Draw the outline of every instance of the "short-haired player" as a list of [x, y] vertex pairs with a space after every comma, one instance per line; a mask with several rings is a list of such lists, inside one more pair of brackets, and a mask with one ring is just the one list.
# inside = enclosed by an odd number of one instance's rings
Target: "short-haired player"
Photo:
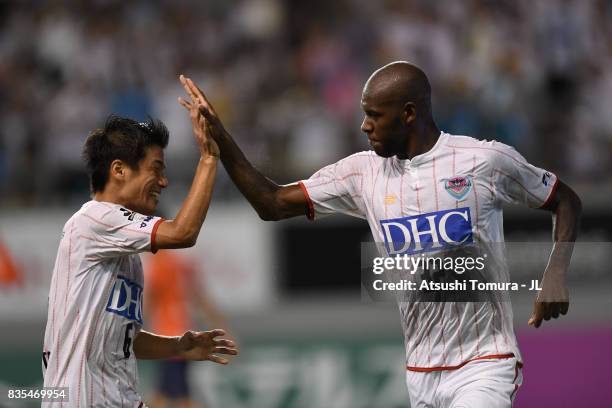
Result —
[[188, 360], [206, 360], [225, 365], [229, 361], [217, 354], [236, 355], [237, 351], [233, 342], [219, 337], [225, 334], [223, 330], [188, 331], [181, 336], [161, 336], [141, 330], [143, 322], [142, 299], [145, 286], [139, 253], [161, 249], [190, 247], [195, 243], [210, 203], [219, 153], [217, 145], [207, 134], [207, 120], [199, 113], [197, 101], [193, 100], [190, 111], [193, 130], [200, 156], [190, 191], [174, 220], [165, 220], [154, 215], [161, 191], [169, 184], [165, 174], [164, 148], [168, 145], [168, 131], [162, 122], [156, 120], [140, 123], [130, 119], [111, 116], [102, 128], [91, 132], [85, 143], [84, 156], [90, 176], [93, 199], [82, 206], [66, 223], [63, 229], [51, 282], [43, 352], [43, 373], [45, 387], [68, 387], [69, 399], [63, 406], [79, 407], [92, 406], [139, 407], [144, 405], [138, 390], [137, 359], [182, 358]]

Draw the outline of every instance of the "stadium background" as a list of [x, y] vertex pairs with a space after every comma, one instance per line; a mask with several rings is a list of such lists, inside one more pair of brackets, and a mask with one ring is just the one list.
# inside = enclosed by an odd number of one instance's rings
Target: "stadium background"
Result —
[[[612, 1], [467, 1], [455, 2], [342, 0], [338, 1], [116, 1], [92, 1], [0, 1], [0, 227], [1, 261], [12, 258], [15, 268], [3, 267], [0, 294], [0, 389], [41, 384], [40, 357], [50, 275], [63, 222], [88, 199], [87, 181], [79, 154], [84, 139], [111, 112], [142, 120], [148, 114], [163, 119], [173, 135], [166, 153], [170, 186], [162, 195], [162, 206], [177, 209], [188, 187], [197, 158], [187, 117], [175, 100], [182, 92], [176, 75], [189, 74], [202, 86], [248, 157], [268, 176], [281, 183], [307, 177], [320, 167], [368, 146], [359, 128], [362, 116], [359, 106], [361, 87], [372, 70], [397, 58], [415, 62], [427, 72], [433, 85], [434, 114], [441, 130], [500, 140], [515, 146], [529, 161], [554, 171], [580, 193], [586, 206], [579, 250], [582, 259], [571, 275], [572, 302], [569, 315], [536, 331], [526, 326], [533, 300], [527, 295], [514, 299], [515, 324], [525, 359], [525, 384], [518, 393], [517, 407], [610, 406], [612, 397], [606, 374], [612, 362], [612, 281], [606, 255], [612, 253], [611, 171], [612, 135]], [[310, 225], [305, 219], [270, 224], [259, 220], [221, 170], [215, 189], [214, 202], [196, 248], [184, 253], [204, 267], [211, 295], [227, 314], [243, 351], [232, 367], [195, 366], [190, 377], [197, 394], [210, 407], [407, 407], [399, 316], [394, 305], [361, 303], [359, 292], [359, 242], [370, 240], [366, 223], [338, 216]], [[505, 217], [507, 240], [550, 240], [550, 216], [544, 213], [510, 208]], [[146, 396], [152, 385], [151, 364], [141, 364], [142, 388]]]

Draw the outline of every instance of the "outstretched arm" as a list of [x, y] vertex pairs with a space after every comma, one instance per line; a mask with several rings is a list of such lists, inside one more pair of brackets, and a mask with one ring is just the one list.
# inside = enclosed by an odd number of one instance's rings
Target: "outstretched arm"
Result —
[[[297, 183], [285, 186], [281, 186], [266, 177], [253, 167], [231, 136], [224, 127], [214, 109], [200, 89], [188, 78], [184, 81], [193, 101], [198, 104], [200, 113], [206, 118], [208, 132], [215, 141], [219, 147], [221, 160], [232, 180], [263, 220], [278, 220], [306, 214], [307, 210], [307, 198]], [[193, 104], [187, 103], [183, 105], [188, 109], [192, 109]]]
[[[195, 139], [200, 151], [200, 158], [189, 193], [181, 208], [174, 219], [161, 223], [156, 234], [155, 245], [156, 249], [189, 247], [194, 245], [207, 213], [212, 196], [219, 150], [215, 142], [208, 133], [206, 120], [199, 112], [197, 104], [192, 103], [189, 110]], [[181, 81], [189, 95], [184, 79], [181, 75]], [[179, 102], [184, 105], [185, 101], [179, 98]]]
[[215, 330], [200, 332], [188, 331], [181, 336], [177, 336], [171, 337], [158, 335], [144, 331], [140, 331], [136, 337], [133, 346], [134, 352], [137, 359], [155, 359], [180, 358], [199, 361], [208, 360], [221, 364], [227, 364], [228, 360], [215, 354], [237, 355], [238, 353], [233, 341], [217, 337], [225, 335], [223, 330], [215, 329]]
[[553, 215], [553, 238], [554, 242], [550, 257], [541, 284], [542, 289], [538, 295], [534, 304], [534, 310], [528, 324], [538, 328], [544, 320], [558, 317], [567, 313], [569, 306], [569, 294], [565, 284], [565, 278], [578, 231], [579, 221], [582, 208], [581, 202], [577, 194], [567, 185], [560, 181], [550, 203], [544, 209], [551, 211]]

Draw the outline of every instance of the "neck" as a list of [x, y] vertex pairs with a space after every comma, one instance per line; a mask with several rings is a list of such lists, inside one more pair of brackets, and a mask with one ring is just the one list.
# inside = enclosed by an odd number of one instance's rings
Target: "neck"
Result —
[[107, 187], [104, 191], [100, 192], [96, 192], [93, 196], [93, 200], [103, 202], [107, 202], [117, 204], [122, 206], [126, 208], [130, 208], [119, 198], [119, 195], [112, 191], [112, 189]]
[[427, 152], [432, 149], [438, 140], [440, 132], [432, 118], [424, 126], [417, 128], [413, 134], [408, 136], [408, 144], [407, 142], [405, 153], [396, 155], [400, 159], [411, 159], [416, 156]]

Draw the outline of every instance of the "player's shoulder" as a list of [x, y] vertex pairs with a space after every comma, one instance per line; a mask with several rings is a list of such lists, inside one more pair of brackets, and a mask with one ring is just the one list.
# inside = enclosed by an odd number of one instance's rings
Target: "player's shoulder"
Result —
[[345, 166], [348, 166], [357, 169], [361, 169], [359, 168], [374, 166], [382, 164], [384, 162], [384, 158], [379, 156], [373, 151], [361, 151], [352, 154], [342, 159], [338, 162]]
[[470, 136], [460, 135], [450, 135], [449, 133], [446, 148], [456, 149], [457, 154], [466, 154], [475, 155], [486, 161], [494, 161], [498, 159], [503, 159], [508, 158], [517, 159], [521, 157], [517, 150], [511, 146], [494, 139], [478, 139]]
[[76, 225], [88, 228], [99, 228], [106, 229], [115, 225], [119, 222], [122, 222], [124, 217], [128, 222], [135, 218], [138, 214], [117, 204], [92, 200], [85, 203], [72, 217]]
[[81, 208], [79, 209], [75, 215], [89, 217], [105, 217], [114, 213], [119, 214], [121, 213], [121, 206], [113, 203], [92, 200], [83, 204]]
[[347, 179], [347, 177], [361, 175], [366, 173], [370, 174], [371, 169], [377, 167], [377, 163], [378, 161], [374, 152], [363, 151], [352, 154], [341, 159], [322, 168], [315, 172], [311, 178], [328, 177]]
[[362, 151], [354, 153], [348, 156], [341, 160], [362, 161], [367, 161], [371, 160], [375, 158], [380, 158], [374, 151], [368, 150], [366, 151]]

